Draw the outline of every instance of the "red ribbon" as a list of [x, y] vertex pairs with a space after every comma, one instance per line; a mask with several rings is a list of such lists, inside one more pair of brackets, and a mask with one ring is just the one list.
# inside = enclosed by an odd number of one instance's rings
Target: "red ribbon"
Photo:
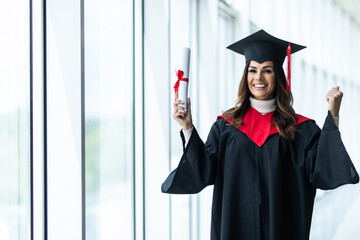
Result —
[[178, 80], [176, 82], [174, 86], [175, 92], [175, 97], [177, 92], [178, 94], [178, 90], [179, 86], [181, 80], [182, 81], [188, 82], [188, 78], [183, 78], [184, 72], [180, 70], [176, 71], [175, 71]]
[[288, 66], [287, 67], [288, 72], [287, 70], [287, 92], [290, 93], [291, 91], [291, 48], [290, 41], [287, 49]]

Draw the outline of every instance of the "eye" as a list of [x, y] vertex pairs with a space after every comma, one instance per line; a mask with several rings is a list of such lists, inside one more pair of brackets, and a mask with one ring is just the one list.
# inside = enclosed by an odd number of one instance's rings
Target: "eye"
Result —
[[272, 70], [268, 69], [264, 71], [266, 72], [264, 73], [271, 74], [272, 72]]
[[256, 73], [256, 70], [252, 69], [250, 69], [249, 72], [252, 73]]

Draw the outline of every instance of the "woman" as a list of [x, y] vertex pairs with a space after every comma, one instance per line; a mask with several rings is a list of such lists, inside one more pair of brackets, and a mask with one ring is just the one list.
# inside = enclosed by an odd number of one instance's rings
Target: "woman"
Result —
[[192, 123], [190, 102], [188, 98], [188, 113], [183, 113], [178, 100], [174, 104], [174, 118], [182, 128], [181, 134], [184, 146], [184, 152], [178, 167], [168, 177], [162, 186], [162, 191], [168, 193], [196, 193], [209, 185], [214, 185], [211, 228], [211, 240], [230, 240], [234, 239], [255, 240], [265, 239], [274, 240], [303, 240], [309, 238], [311, 219], [316, 188], [325, 189], [333, 189], [343, 184], [359, 182], [359, 177], [347, 153], [334, 120], [337, 121], [342, 95], [338, 87], [331, 89], [326, 96], [329, 112], [321, 131], [312, 120], [295, 113], [291, 105], [292, 97], [290, 90], [290, 82], [286, 80], [282, 65], [290, 44], [289, 54], [301, 50], [303, 46], [292, 44], [276, 38], [261, 30], [229, 46], [230, 49], [245, 55], [246, 63], [243, 76], [239, 86], [238, 97], [235, 107], [224, 112], [212, 126], [207, 141], [203, 143]]

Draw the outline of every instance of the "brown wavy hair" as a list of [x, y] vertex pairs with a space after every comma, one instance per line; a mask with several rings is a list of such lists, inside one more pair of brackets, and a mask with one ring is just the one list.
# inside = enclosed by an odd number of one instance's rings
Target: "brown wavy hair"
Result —
[[[276, 87], [275, 85], [276, 108], [274, 113], [272, 117], [272, 120], [279, 132], [280, 136], [288, 140], [293, 140], [295, 136], [295, 131], [296, 115], [294, 109], [292, 108], [293, 98], [291, 93], [287, 93], [286, 86], [286, 79], [284, 71], [281, 65], [277, 62], [273, 62], [274, 63], [275, 81]], [[232, 125], [237, 128], [241, 126], [243, 122], [243, 118], [250, 106], [250, 99], [249, 99], [252, 95], [248, 87], [247, 79], [248, 69], [251, 61], [248, 61], [245, 66], [243, 74], [238, 90], [238, 97], [233, 108], [230, 108], [222, 114], [228, 119], [232, 119]]]

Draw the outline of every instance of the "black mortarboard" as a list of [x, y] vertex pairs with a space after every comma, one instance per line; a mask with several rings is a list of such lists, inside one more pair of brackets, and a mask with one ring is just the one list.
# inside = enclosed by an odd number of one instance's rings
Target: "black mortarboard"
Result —
[[287, 55], [287, 50], [289, 43], [291, 46], [291, 54], [296, 52], [307, 47], [285, 41], [277, 38], [269, 34], [263, 30], [260, 30], [228, 46], [227, 48], [245, 56], [246, 62], [250, 60], [254, 60], [257, 62], [261, 63], [265, 61], [274, 61], [283, 64], [284, 60]]
[[288, 63], [287, 86], [287, 90], [290, 94], [291, 90], [291, 72], [290, 55], [296, 52], [307, 47], [289, 42], [277, 38], [269, 34], [263, 30], [260, 30], [228, 46], [227, 48], [245, 56], [246, 62], [253, 60], [257, 62], [261, 63], [265, 61], [271, 61], [276, 62], [282, 65], [284, 61], [286, 56], [288, 56]]

